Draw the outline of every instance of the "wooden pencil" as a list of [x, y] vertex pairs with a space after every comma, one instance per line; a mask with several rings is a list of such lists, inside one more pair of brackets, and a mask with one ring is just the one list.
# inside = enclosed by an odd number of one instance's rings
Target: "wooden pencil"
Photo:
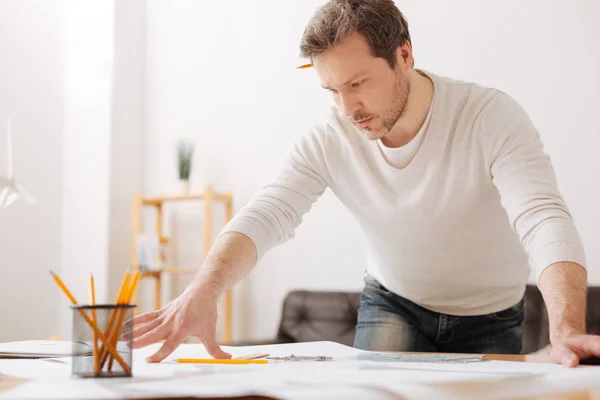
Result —
[[[93, 336], [93, 347], [94, 369], [95, 373], [98, 374], [100, 373], [100, 362], [98, 348], [98, 341], [96, 333], [94, 331]], [[93, 274], [90, 274], [90, 278], [89, 282], [90, 288], [90, 305], [94, 307], [96, 302], [95, 297], [95, 286]], [[97, 314], [95, 309], [93, 307], [92, 312], [92, 320], [97, 327]]]
[[[122, 280], [120, 288], [115, 303], [117, 306], [120, 305], [130, 281], [130, 273], [126, 272]], [[109, 339], [111, 346], [113, 343], [112, 337], [113, 335], [113, 328], [117, 314], [117, 309], [113, 308], [111, 311], [108, 323], [105, 334]], [[103, 369], [106, 362], [108, 358], [109, 353], [106, 349], [102, 349], [101, 352], [100, 364], [100, 368]]]
[[[136, 272], [129, 286], [124, 294], [124, 298], [122, 300], [122, 304], [129, 305], [131, 301], [132, 296], [135, 291], [141, 277], [140, 272]], [[125, 314], [125, 309], [118, 310], [117, 320], [116, 324], [114, 328], [114, 333], [112, 337], [113, 345], [116, 346], [119, 338], [121, 335], [121, 329], [123, 321]], [[108, 368], [111, 372], [114, 358], [110, 357]]]

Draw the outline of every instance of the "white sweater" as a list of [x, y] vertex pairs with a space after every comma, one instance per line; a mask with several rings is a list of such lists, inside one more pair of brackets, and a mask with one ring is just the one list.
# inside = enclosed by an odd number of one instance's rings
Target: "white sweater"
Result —
[[538, 278], [547, 265], [561, 261], [573, 261], [585, 267], [585, 253], [571, 216], [559, 192], [550, 159], [544, 152], [540, 137], [525, 112], [511, 97], [500, 91], [471, 83], [458, 81], [422, 71], [435, 83], [430, 117], [417, 153], [406, 168], [396, 168], [388, 163], [376, 141], [370, 141], [334, 107], [328, 120], [316, 126], [300, 138], [287, 155], [285, 164], [275, 179], [263, 188], [220, 233], [237, 232], [247, 235], [256, 245], [259, 259], [270, 249], [291, 239], [304, 214], [329, 187], [355, 217], [364, 232], [368, 248], [367, 271], [391, 291], [433, 311], [454, 315], [476, 315], [494, 312], [510, 307], [521, 299], [532, 266]]

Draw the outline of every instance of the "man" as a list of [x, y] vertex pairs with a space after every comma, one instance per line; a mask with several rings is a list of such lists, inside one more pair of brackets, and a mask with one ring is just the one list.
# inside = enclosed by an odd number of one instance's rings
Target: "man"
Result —
[[228, 358], [215, 341], [217, 298], [245, 276], [268, 250], [292, 238], [301, 218], [328, 187], [353, 214], [365, 233], [368, 245], [367, 273], [359, 311], [355, 347], [372, 350], [520, 353], [523, 322], [523, 296], [530, 265], [534, 270], [549, 312], [553, 360], [573, 367], [583, 359], [600, 354], [600, 338], [585, 334], [586, 294], [585, 256], [577, 230], [557, 187], [552, 166], [534, 127], [518, 103], [502, 92], [415, 69], [407, 22], [391, 0], [332, 0], [319, 9], [306, 28], [301, 44], [302, 56], [308, 58], [338, 106], [325, 123], [316, 126], [295, 144], [277, 178], [262, 190], [223, 230], [193, 282], [183, 294], [160, 310], [135, 317], [134, 348], [165, 340], [161, 348], [147, 361], [160, 362], [191, 334], [199, 338], [213, 357]]

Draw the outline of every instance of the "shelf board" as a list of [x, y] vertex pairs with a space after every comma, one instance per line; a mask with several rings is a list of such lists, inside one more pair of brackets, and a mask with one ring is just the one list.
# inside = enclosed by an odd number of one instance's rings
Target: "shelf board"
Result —
[[[141, 201], [143, 205], [158, 206], [166, 202], [191, 201], [201, 200], [205, 198], [204, 194], [192, 194], [188, 195], [161, 196], [151, 197], [142, 197]], [[224, 202], [226, 203], [231, 201], [231, 194], [217, 194], [215, 193], [213, 197], [214, 200]]]
[[166, 274], [167, 273], [174, 274], [195, 274], [199, 269], [200, 268], [192, 267], [184, 267], [170, 266], [165, 269]]
[[162, 270], [139, 270], [139, 271], [141, 274], [141, 278], [152, 277], [154, 277], [155, 278], [160, 276], [162, 272]]
[[158, 270], [140, 270], [141, 274], [141, 278], [147, 277], [156, 278], [160, 277], [161, 274], [172, 274], [176, 275], [195, 274], [199, 268], [193, 267], [168, 266]]
[[200, 200], [204, 198], [204, 194], [193, 194], [195, 195], [167, 196], [145, 197], [142, 198], [142, 204], [147, 205], [159, 205], [165, 202], [174, 201]]

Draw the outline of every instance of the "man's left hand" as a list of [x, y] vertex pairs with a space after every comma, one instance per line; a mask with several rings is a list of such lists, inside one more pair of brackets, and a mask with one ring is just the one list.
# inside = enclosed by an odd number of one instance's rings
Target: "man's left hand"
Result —
[[573, 334], [559, 339], [558, 339], [552, 344], [551, 357], [557, 363], [562, 364], [568, 367], [576, 367], [581, 361], [595, 357], [600, 357], [600, 336], [584, 334]]

